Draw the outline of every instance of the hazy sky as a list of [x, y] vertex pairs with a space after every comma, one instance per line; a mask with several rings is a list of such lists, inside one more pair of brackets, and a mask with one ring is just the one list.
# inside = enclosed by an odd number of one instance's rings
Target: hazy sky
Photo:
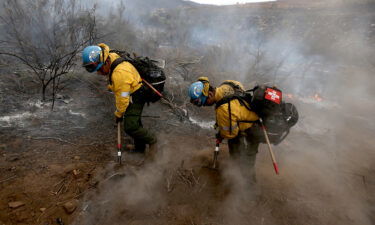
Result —
[[205, 4], [223, 5], [229, 5], [239, 3], [259, 2], [275, 1], [277, 0], [191, 0], [194, 2]]

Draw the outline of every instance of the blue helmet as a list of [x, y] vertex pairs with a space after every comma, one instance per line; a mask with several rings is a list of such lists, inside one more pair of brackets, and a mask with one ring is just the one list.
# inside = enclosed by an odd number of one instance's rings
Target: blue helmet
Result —
[[191, 98], [191, 102], [195, 105], [200, 106], [204, 105], [207, 99], [207, 95], [206, 97], [203, 93], [204, 85], [201, 81], [197, 81], [190, 85], [188, 93], [190, 98]]
[[104, 64], [103, 60], [101, 60], [101, 55], [102, 49], [98, 46], [89, 46], [85, 48], [82, 53], [82, 58], [83, 62], [82, 66], [85, 67], [88, 72], [95, 72], [100, 69], [103, 64]]

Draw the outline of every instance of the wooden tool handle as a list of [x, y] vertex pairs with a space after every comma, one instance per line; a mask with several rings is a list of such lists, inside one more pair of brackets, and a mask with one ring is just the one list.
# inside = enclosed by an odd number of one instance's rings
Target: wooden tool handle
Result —
[[121, 149], [121, 122], [118, 122], [117, 125], [117, 131], [118, 145], [117, 144], [118, 149]]
[[144, 79], [142, 77], [142, 81], [150, 88], [160, 97], [163, 98], [163, 95], [157, 90], [149, 83]]
[[263, 123], [262, 119], [260, 119], [261, 124], [264, 135], [267, 143], [268, 147], [271, 157], [273, 164], [276, 174], [279, 174], [279, 170], [277, 164], [272, 148], [270, 142], [266, 129]]

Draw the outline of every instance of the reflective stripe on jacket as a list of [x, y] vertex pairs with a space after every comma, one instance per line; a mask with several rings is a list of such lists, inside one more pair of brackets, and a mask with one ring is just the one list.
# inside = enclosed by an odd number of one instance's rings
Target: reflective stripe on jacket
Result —
[[[239, 122], [242, 121], [255, 121], [259, 119], [256, 113], [247, 109], [238, 99], [234, 99], [227, 103], [223, 104], [216, 109], [216, 120], [219, 130], [221, 137], [229, 139], [235, 138], [239, 133], [241, 131], [243, 131], [251, 127], [254, 123], [246, 122]], [[220, 100], [235, 93], [231, 85], [223, 84], [216, 88], [215, 94], [215, 98], [216, 102], [220, 101]], [[237, 81], [224, 81], [227, 82], [231, 82], [240, 86], [243, 90], [243, 87], [241, 83]], [[230, 105], [230, 109], [231, 115], [229, 115], [229, 103]], [[243, 103], [245, 104], [249, 107], [248, 103]]]

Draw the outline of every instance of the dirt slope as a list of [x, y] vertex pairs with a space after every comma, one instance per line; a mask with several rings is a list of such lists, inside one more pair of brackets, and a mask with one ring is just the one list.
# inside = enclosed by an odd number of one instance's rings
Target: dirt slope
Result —
[[[4, 224], [56, 224], [56, 219], [61, 217], [65, 224], [277, 224], [372, 224], [374, 220], [374, 189], [375, 185], [373, 143], [371, 136], [374, 130], [373, 124], [366, 119], [366, 109], [363, 118], [349, 112], [338, 116], [335, 107], [323, 102], [300, 102], [301, 120], [284, 143], [274, 148], [282, 171], [280, 176], [274, 175], [266, 147], [261, 146], [257, 162], [258, 183], [253, 186], [248, 186], [245, 178], [240, 176], [235, 166], [229, 162], [226, 146], [222, 147], [219, 172], [205, 168], [211, 159], [213, 146], [212, 131], [178, 120], [167, 107], [158, 103], [146, 108], [144, 114], [150, 116], [160, 116], [160, 118], [144, 117], [145, 125], [158, 133], [160, 153], [155, 162], [143, 162], [143, 156], [125, 153], [125, 165], [119, 167], [115, 162], [115, 137], [111, 114], [111, 102], [105, 102], [112, 97], [104, 92], [99, 79], [85, 76], [82, 81], [72, 79], [70, 88], [65, 94], [65, 102], [59, 101], [56, 112], [50, 113], [48, 107], [29, 104], [36, 101], [38, 97], [10, 99], [19, 105], [18, 109], [3, 108], [1, 120], [1, 180], [0, 221]], [[1, 82], [2, 88], [8, 88], [7, 93], [19, 94], [11, 80], [11, 75], [3, 75]], [[63, 206], [67, 201], [77, 207], [72, 214], [67, 213]], [[25, 205], [15, 209], [9, 207], [8, 203], [21, 200]], [[324, 113], [328, 117], [319, 119], [305, 115]], [[34, 84], [25, 80], [24, 87]], [[17, 116], [30, 110], [34, 113]], [[115, 174], [125, 174], [125, 177], [117, 176], [110, 178]], [[2, 101], [8, 99], [2, 91]], [[374, 108], [368, 106], [369, 113]]]

